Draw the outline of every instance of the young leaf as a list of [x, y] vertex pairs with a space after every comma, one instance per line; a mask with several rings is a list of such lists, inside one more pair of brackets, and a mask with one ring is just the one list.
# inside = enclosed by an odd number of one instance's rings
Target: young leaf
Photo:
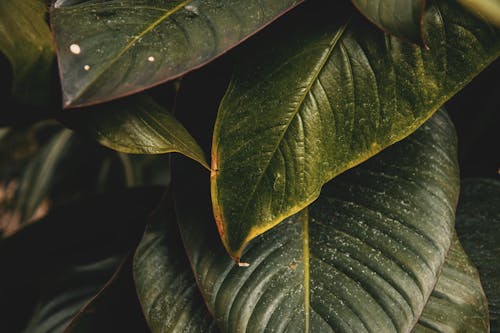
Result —
[[247, 242], [313, 202], [319, 195], [322, 185], [334, 177], [410, 134], [432, 115], [434, 111], [498, 56], [500, 49], [500, 33], [477, 19], [452, 1], [432, 1], [425, 16], [428, 51], [385, 35], [375, 27], [363, 23], [363, 19], [347, 10], [343, 12], [330, 8], [327, 1], [310, 2], [309, 12], [299, 10], [288, 16], [271, 32], [261, 35], [262, 39], [244, 53], [220, 107], [214, 132], [212, 156], [212, 201], [218, 227], [224, 244], [231, 256], [238, 257]]
[[146, 230], [140, 244], [135, 253], [133, 270], [136, 289], [147, 321], [153, 333], [168, 332], [216, 332], [217, 329], [203, 301], [193, 276], [179, 236], [179, 232], [174, 220], [170, 199], [154, 216], [151, 223]]
[[166, 110], [157, 103], [149, 96], [142, 94], [81, 110], [70, 111], [66, 119], [75, 128], [109, 148], [125, 153], [142, 154], [160, 154], [172, 152], [178, 152], [191, 158], [209, 169], [203, 151], [185, 128]]
[[438, 281], [426, 305], [417, 325], [412, 332], [416, 333], [447, 332], [488, 332], [489, 325], [488, 318], [488, 303], [481, 285], [478, 272], [464, 251], [455, 233], [451, 247], [448, 253]]
[[456, 140], [452, 125], [446, 115], [440, 112], [427, 122], [413, 135], [329, 183], [318, 200], [307, 208], [251, 242], [243, 256], [249, 267], [238, 267], [225, 253], [211, 220], [207, 185], [190, 164], [173, 165], [175, 198], [180, 230], [201, 292], [222, 331], [237, 332], [285, 331], [290, 330], [318, 332], [344, 331], [407, 332], [415, 325], [437, 280], [453, 235], [454, 214], [459, 185], [456, 157]]
[[425, 0], [373, 0], [369, 1], [365, 0], [352, 0], [353, 4], [359, 9], [361, 13], [380, 28], [388, 33], [398, 36], [417, 44], [423, 45], [423, 21], [425, 6]]
[[500, 254], [500, 247], [499, 243], [500, 231], [500, 182], [496, 180], [486, 179], [469, 179], [462, 182], [462, 187], [460, 200], [457, 215], [456, 227], [459, 238], [472, 261], [478, 268], [483, 286], [488, 299], [491, 324], [491, 332], [500, 332], [500, 266], [499, 262]]
[[63, 91], [63, 101], [65, 108], [98, 103], [127, 95], [175, 78], [210, 61], [242, 41], [302, 1], [298, 0], [249, 1], [189, 0], [160, 1], [148, 0], [139, 2], [131, 0], [119, 1], [106, 1], [90, 0], [86, 1], [58, 0], [51, 12], [53, 29], [57, 46], [59, 65]]
[[0, 50], [11, 63], [13, 71], [13, 93], [15, 98], [27, 104], [40, 105], [48, 102], [50, 81], [50, 74], [54, 53], [50, 31], [45, 19], [47, 9], [44, 0], [1, 0], [0, 5]]

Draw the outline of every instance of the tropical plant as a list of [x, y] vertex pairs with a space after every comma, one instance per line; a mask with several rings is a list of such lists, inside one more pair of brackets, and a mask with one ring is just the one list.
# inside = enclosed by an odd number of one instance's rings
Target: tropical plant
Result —
[[[59, 0], [49, 3], [39, 0], [1, 0], [0, 5], [0, 61], [3, 99], [7, 106], [0, 118], [0, 265], [0, 331], [5, 332], [473, 332], [500, 331], [498, 279], [499, 274], [500, 184], [498, 177], [498, 99], [495, 94], [500, 68], [497, 62], [457, 96], [462, 89], [500, 56], [500, 12], [496, 0], [376, 0], [372, 1], [282, 0]], [[463, 181], [461, 176], [482, 176]]]

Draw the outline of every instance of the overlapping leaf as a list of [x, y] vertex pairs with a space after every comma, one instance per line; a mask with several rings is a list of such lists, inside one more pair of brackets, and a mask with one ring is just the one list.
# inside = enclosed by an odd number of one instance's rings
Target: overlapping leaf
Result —
[[135, 255], [134, 262], [134, 278], [137, 292], [147, 321], [153, 333], [166, 332], [216, 332], [217, 329], [202, 299], [188, 262], [172, 212], [172, 207], [168, 205], [163, 207], [155, 216], [151, 224], [147, 228]]
[[13, 69], [13, 93], [18, 100], [28, 104], [39, 105], [48, 102], [50, 81], [50, 74], [54, 53], [49, 27], [45, 20], [47, 9], [44, 0], [25, 0], [21, 1], [11, 0], [1, 0], [0, 5], [0, 50], [9, 60]]
[[413, 132], [444, 102], [499, 55], [500, 47], [500, 33], [473, 16], [453, 1], [431, 1], [425, 14], [426, 38], [430, 51], [385, 35], [377, 28], [363, 23], [364, 19], [352, 13], [352, 7], [342, 11], [337, 3], [319, 0], [309, 3], [277, 23], [276, 29], [268, 32], [251, 48], [245, 49], [238, 67], [220, 107], [213, 140], [212, 161], [212, 200], [217, 223], [224, 245], [232, 256], [239, 257], [246, 243], [257, 235], [271, 228], [287, 217], [301, 210], [317, 198], [323, 184], [345, 170], [352, 167]]
[[464, 251], [460, 243], [455, 235], [450, 249], [448, 253], [439, 279], [433, 291], [418, 323], [412, 332], [416, 333], [465, 332], [488, 332], [489, 325], [488, 318], [488, 303], [481, 285], [478, 272]]
[[455, 206], [458, 195], [458, 176], [455, 135], [451, 123], [444, 113], [439, 113], [426, 123], [412, 136], [334, 180], [326, 186], [317, 202], [251, 242], [242, 258], [250, 267], [238, 267], [224, 253], [211, 219], [208, 194], [201, 174], [188, 164], [173, 165], [176, 206], [181, 233], [202, 294], [222, 331], [235, 332], [287, 331], [292, 330], [317, 332], [346, 331], [409, 332], [416, 323], [436, 282], [452, 239]]
[[472, 261], [478, 268], [483, 286], [488, 299], [491, 324], [491, 332], [500, 332], [500, 266], [499, 262], [500, 254], [500, 247], [499, 243], [500, 235], [500, 182], [496, 180], [486, 179], [469, 179], [462, 182], [462, 187], [460, 201], [457, 213], [456, 227], [459, 238]]
[[423, 21], [425, 6], [425, 0], [369, 0], [352, 0], [353, 4], [371, 21], [386, 32], [403, 38], [409, 41], [423, 45]]
[[152, 86], [179, 76], [186, 72], [202, 65], [231, 48], [300, 2], [301, 0], [248, 1], [190, 0], [161, 1], [149, 0], [102, 1], [94, 0], [83, 1], [57, 0], [52, 11], [53, 28], [57, 45], [59, 65], [62, 82], [64, 106], [69, 107], [92, 104], [117, 98]]
[[128, 98], [82, 110], [72, 111], [68, 118], [71, 125], [107, 147], [124, 153], [145, 154], [159, 154], [173, 152], [179, 152], [197, 161], [208, 168], [204, 153], [186, 129], [167, 111], [147, 95], [135, 95]]

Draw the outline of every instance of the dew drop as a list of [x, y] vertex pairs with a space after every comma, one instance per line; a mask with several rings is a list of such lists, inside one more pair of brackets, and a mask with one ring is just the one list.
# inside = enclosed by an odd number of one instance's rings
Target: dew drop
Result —
[[92, 68], [88, 65], [85, 65], [84, 68], [85, 71], [88, 71]]
[[70, 47], [70, 51], [74, 54], [79, 54], [81, 53], [81, 49], [79, 45], [77, 44], [71, 44]]
[[148, 59], [149, 62], [154, 62], [155, 60], [156, 59], [152, 56], [149, 56]]
[[184, 8], [191, 13], [197, 15], [199, 15], [199, 11], [197, 6], [191, 5], [186, 5]]

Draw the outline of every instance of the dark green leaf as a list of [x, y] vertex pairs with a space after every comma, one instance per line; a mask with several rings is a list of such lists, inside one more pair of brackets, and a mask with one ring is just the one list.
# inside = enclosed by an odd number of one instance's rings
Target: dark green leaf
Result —
[[173, 165], [176, 206], [181, 234], [201, 292], [222, 331], [233, 332], [294, 331], [329, 332], [408, 332], [416, 323], [436, 282], [452, 239], [455, 206], [458, 195], [458, 168], [456, 160], [456, 138], [451, 124], [445, 113], [439, 112], [410, 137], [329, 183], [318, 200], [309, 207], [252, 241], [242, 256], [249, 267], [238, 267], [226, 254], [210, 217], [210, 205], [207, 182], [191, 163]]
[[147, 95], [135, 95], [128, 98], [97, 106], [84, 110], [71, 111], [69, 118], [71, 125], [107, 147], [124, 153], [143, 154], [159, 154], [173, 152], [178, 152], [191, 158], [208, 168], [204, 153], [186, 129], [167, 111]]
[[65, 129], [55, 134], [51, 140], [29, 164], [20, 179], [19, 188], [16, 194], [15, 209], [19, 215], [18, 217], [22, 224], [31, 219], [42, 202], [49, 194], [51, 189], [54, 184], [54, 180], [58, 174], [58, 165], [72, 145], [74, 137], [72, 131]]
[[385, 35], [377, 28], [363, 23], [363, 19], [352, 13], [352, 8], [341, 11], [337, 2], [319, 0], [308, 3], [279, 22], [274, 31], [261, 35], [262, 39], [244, 53], [228, 90], [221, 104], [215, 128], [212, 155], [212, 200], [221, 236], [228, 252], [237, 258], [247, 242], [308, 205], [317, 198], [324, 183], [411, 133], [427, 119], [449, 98], [498, 56], [500, 49], [500, 33], [475, 18], [453, 1], [431, 1], [425, 14], [426, 38], [430, 51]]
[[49, 28], [45, 20], [47, 9], [43, 0], [1, 0], [0, 5], [0, 52], [4, 53], [12, 65], [14, 78], [13, 83], [13, 93], [18, 100], [28, 104], [38, 105], [48, 103], [50, 80], [50, 73], [54, 52]]
[[70, 325], [66, 328], [65, 333], [101, 333], [118, 332], [149, 333], [149, 330], [142, 314], [135, 290], [131, 269], [131, 260], [127, 260], [115, 273], [98, 294], [83, 307], [73, 319]]
[[209, 0], [139, 1], [127, 0], [118, 2], [93, 0], [85, 1], [57, 0], [52, 11], [52, 19], [57, 47], [60, 72], [62, 78], [63, 100], [65, 108], [97, 103], [109, 100], [142, 90], [165, 81], [170, 80], [204, 64], [231, 48], [300, 2], [302, 0], [289, 0], [255, 1], [241, 0], [231, 1]]
[[162, 332], [217, 332], [216, 327], [201, 297], [180, 238], [178, 229], [173, 218], [171, 205], [169, 204], [156, 213], [151, 224], [147, 228], [134, 257], [134, 278], [138, 295], [146, 318], [153, 333]]
[[491, 324], [491, 332], [500, 332], [500, 266], [499, 262], [500, 254], [500, 182], [495, 180], [481, 179], [469, 179], [462, 182], [462, 188], [459, 206], [457, 212], [457, 219], [456, 224], [457, 232], [465, 250], [469, 255], [472, 261], [478, 268], [483, 286], [488, 299]]
[[423, 45], [423, 19], [425, 7], [425, 0], [352, 0], [353, 4], [359, 9], [361, 13], [380, 28], [388, 33], [401, 37], [409, 41]]
[[483, 291], [477, 270], [465, 253], [460, 243], [455, 235], [437, 284], [432, 293], [420, 319], [413, 331], [415, 333], [454, 332], [488, 332], [489, 325], [488, 318], [488, 306], [486, 298]]

